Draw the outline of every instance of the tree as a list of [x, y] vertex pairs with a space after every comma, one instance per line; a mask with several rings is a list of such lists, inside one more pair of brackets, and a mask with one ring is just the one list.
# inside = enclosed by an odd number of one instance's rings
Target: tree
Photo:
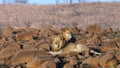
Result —
[[69, 1], [71, 5], [73, 2], [72, 0]]
[[2, 0], [4, 4], [8, 4], [11, 3], [11, 0]]
[[81, 1], [82, 0], [78, 0], [79, 4]]
[[[73, 2], [73, 0], [62, 0], [66, 3], [70, 3], [71, 5]], [[68, 1], [69, 1], [70, 2], [68, 2]]]
[[85, 2], [87, 0], [78, 0], [79, 4], [81, 2]]
[[62, 0], [65, 2], [66, 4], [66, 0]]
[[17, 3], [25, 4], [29, 1], [27, 0], [2, 0], [4, 4]]
[[15, 3], [20, 3], [25, 4], [29, 1], [27, 0], [14, 0]]
[[60, 1], [58, 0], [56, 0], [56, 4], [59, 4]]
[[6, 0], [3, 0], [3, 3], [6, 3]]

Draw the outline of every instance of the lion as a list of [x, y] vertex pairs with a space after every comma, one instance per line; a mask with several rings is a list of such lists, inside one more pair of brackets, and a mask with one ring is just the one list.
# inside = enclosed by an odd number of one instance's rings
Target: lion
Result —
[[62, 34], [54, 36], [52, 43], [52, 49], [53, 51], [57, 51], [61, 49], [66, 46], [67, 42], [68, 44], [72, 38], [72, 34], [69, 30], [65, 29], [63, 29], [62, 32]]
[[70, 43], [63, 48], [58, 51], [49, 51], [49, 53], [51, 53], [53, 55], [57, 55], [65, 53], [76, 52], [83, 53], [84, 52], [86, 57], [87, 57], [91, 54], [89, 53], [93, 53], [97, 55], [101, 55], [101, 53], [99, 53], [91, 49], [87, 46], [83, 44], [78, 44]]
[[67, 41], [64, 41], [63, 37], [61, 35], [57, 35], [57, 37], [56, 35], [52, 42], [52, 49], [53, 51], [57, 51], [61, 49], [65, 46], [66, 42]]
[[73, 37], [73, 36], [70, 30], [68, 30], [70, 29], [66, 27], [62, 29], [61, 28], [62, 34], [61, 34], [65, 40], [66, 41], [70, 41]]

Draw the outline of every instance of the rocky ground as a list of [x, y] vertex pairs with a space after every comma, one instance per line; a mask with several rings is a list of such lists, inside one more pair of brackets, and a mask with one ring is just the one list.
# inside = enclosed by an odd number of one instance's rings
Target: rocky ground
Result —
[[[84, 46], [88, 46], [90, 49], [100, 53], [100, 55], [95, 54], [90, 52], [88, 56], [85, 56], [85, 52], [79, 52], [71, 51], [67, 53], [57, 54], [59, 55], [53, 55], [48, 52], [53, 51], [51, 48], [53, 40], [55, 36], [61, 34], [61, 29], [57, 28], [52, 28], [54, 27], [50, 26], [40, 29], [27, 28], [25, 29], [15, 29], [11, 27], [1, 28], [0, 33], [0, 68], [120, 68], [120, 62], [119, 64], [120, 58], [120, 30], [114, 30], [111, 28], [102, 28], [96, 24], [92, 24], [94, 25], [89, 25], [85, 30], [78, 28], [74, 26], [68, 27], [75, 39], [74, 40], [69, 42], [69, 43], [78, 44], [84, 44]], [[66, 47], [65, 45], [64, 49]]]
[[[83, 3], [69, 4], [47, 5], [43, 5], [13, 4], [0, 4], [0, 68], [120, 68], [120, 62], [119, 64], [120, 58], [120, 26], [119, 28], [120, 22], [120, 12], [119, 14], [120, 9], [120, 5], [118, 2], [104, 3], [98, 2], [96, 3]], [[61, 30], [66, 27], [67, 27], [72, 34], [73, 38], [66, 42], [68, 43], [63, 45], [65, 46], [61, 48], [57, 51], [65, 50], [62, 53], [58, 54], [51, 54], [56, 51], [52, 48], [53, 44], [52, 44], [56, 36], [61, 35], [63, 31]], [[78, 51], [74, 50], [76, 44], [81, 44], [86, 47], [79, 49], [81, 50], [82, 49], [84, 51]], [[92, 53], [92, 51], [99, 53], [99, 54]]]

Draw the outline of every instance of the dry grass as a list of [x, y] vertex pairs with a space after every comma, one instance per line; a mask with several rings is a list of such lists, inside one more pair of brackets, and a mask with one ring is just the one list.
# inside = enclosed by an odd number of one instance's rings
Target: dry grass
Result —
[[22, 27], [27, 28], [25, 27], [38, 28], [45, 27], [47, 25], [53, 25], [55, 27], [61, 27], [74, 25], [81, 28], [85, 27], [89, 24], [97, 23], [103, 26], [104, 27], [120, 28], [120, 21], [119, 19], [120, 15], [119, 10], [120, 12], [120, 3], [115, 2], [107, 3], [103, 3], [97, 2], [99, 3], [80, 3], [71, 5], [67, 4], [66, 5], [62, 4], [58, 5], [14, 5], [9, 5], [1, 4], [0, 7], [0, 23], [1, 27], [6, 26], [12, 26], [16, 28]]

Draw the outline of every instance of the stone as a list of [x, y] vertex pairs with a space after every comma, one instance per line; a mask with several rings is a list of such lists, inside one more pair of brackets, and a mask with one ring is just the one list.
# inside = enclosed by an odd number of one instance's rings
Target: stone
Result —
[[118, 63], [118, 61], [114, 55], [110, 54], [107, 54], [103, 55], [100, 59], [100, 65], [103, 67], [113, 67], [114, 68]]
[[41, 64], [39, 68], [56, 68], [56, 64], [53, 60], [50, 60], [46, 61], [42, 64]]
[[118, 50], [116, 54], [115, 53], [116, 58], [120, 61], [120, 50]]
[[74, 66], [68, 63], [67, 63], [62, 67], [65, 68], [74, 68]]
[[89, 57], [82, 62], [83, 66], [85, 64], [89, 65], [93, 67], [97, 67], [96, 68], [99, 66], [100, 57], [99, 56], [93, 57], [89, 56], [91, 57]]

